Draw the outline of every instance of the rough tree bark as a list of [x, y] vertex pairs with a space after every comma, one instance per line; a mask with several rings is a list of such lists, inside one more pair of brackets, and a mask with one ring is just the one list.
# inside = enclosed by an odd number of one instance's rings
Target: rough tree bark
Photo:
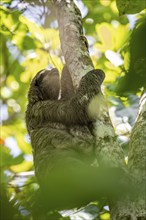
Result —
[[[73, 82], [75, 89], [78, 87], [81, 77], [94, 68], [90, 57], [88, 51], [87, 45], [83, 34], [81, 13], [75, 4], [73, 0], [52, 0], [56, 8], [56, 12], [59, 26], [60, 38], [62, 51], [68, 68], [72, 76]], [[130, 173], [133, 173], [135, 184], [139, 184], [138, 192], [138, 196], [131, 198], [124, 198], [124, 200], [116, 203], [112, 201], [110, 206], [111, 212], [111, 219], [115, 220], [119, 220], [140, 219], [138, 220], [146, 219], [146, 215], [145, 202], [146, 204], [145, 185], [146, 176], [145, 171], [145, 165], [146, 141], [145, 137], [146, 131], [146, 101], [141, 108], [137, 121], [135, 125], [131, 136], [129, 158], [129, 167]], [[108, 110], [106, 103], [102, 94], [100, 93], [92, 102], [88, 108], [95, 108], [92, 112], [92, 116], [97, 120], [94, 124], [94, 134], [96, 137], [96, 151], [97, 161], [96, 165], [116, 167], [121, 167], [124, 169], [126, 169], [123, 152], [119, 145], [111, 122], [109, 117]], [[83, 126], [82, 132], [86, 131], [85, 126]], [[97, 115], [96, 109], [100, 109]]]
[[[76, 89], [78, 87], [80, 79], [84, 75], [90, 70], [94, 68], [86, 46], [83, 39], [82, 35], [83, 31], [82, 30], [81, 15], [78, 9], [73, 0], [53, 0], [57, 10], [57, 16], [59, 27], [60, 33], [60, 37], [61, 45], [64, 57], [73, 80]], [[108, 110], [106, 103], [102, 94], [100, 93], [96, 99], [91, 102], [89, 106], [89, 109], [96, 105], [95, 110], [92, 111], [92, 117], [97, 120], [94, 126], [94, 132], [97, 138], [97, 156], [99, 160], [103, 164], [109, 167], [109, 163], [114, 166], [119, 166], [119, 165], [124, 167], [124, 158], [123, 153], [120, 147], [118, 142], [116, 140], [116, 136], [111, 122], [109, 117]], [[100, 108], [97, 116], [96, 109]], [[106, 157], [104, 156], [106, 153]]]
[[66, 63], [71, 75], [73, 80], [73, 84], [75, 88], [78, 87], [80, 79], [88, 72], [94, 68], [91, 60], [89, 54], [86, 43], [86, 39], [83, 34], [82, 23], [81, 15], [80, 11], [73, 1], [67, 0], [68, 1], [53, 0], [54, 3], [56, 7], [56, 13], [59, 26], [60, 39], [61, 43], [61, 47]]
[[141, 98], [140, 103], [138, 116], [134, 127], [132, 131], [130, 143], [129, 148], [129, 163], [128, 165], [129, 171], [132, 175], [133, 181], [135, 183], [136, 187], [136, 194], [134, 198], [131, 198], [135, 208], [135, 216], [140, 220], [146, 219], [146, 92], [144, 92]]
[[133, 184], [135, 189], [134, 194], [125, 199], [119, 203], [115, 205], [114, 209], [112, 211], [112, 215], [113, 219], [128, 220], [126, 219], [135, 220], [145, 220], [146, 218], [146, 93], [144, 93], [141, 98], [138, 116], [131, 134], [131, 137], [129, 145], [129, 156], [128, 163], [129, 175], [131, 176], [132, 184]]

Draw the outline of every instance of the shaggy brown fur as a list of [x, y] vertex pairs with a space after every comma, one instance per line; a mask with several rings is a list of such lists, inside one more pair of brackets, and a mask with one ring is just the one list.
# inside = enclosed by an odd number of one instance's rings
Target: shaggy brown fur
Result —
[[[59, 76], [57, 69], [47, 70], [40, 71], [34, 78], [31, 83], [28, 95], [28, 104], [26, 112], [26, 124], [30, 136], [33, 149], [35, 172], [41, 187], [46, 190], [44, 194], [47, 194], [47, 190], [51, 188], [49, 194], [54, 193], [53, 189], [49, 186], [53, 178], [51, 175], [60, 169], [59, 173], [64, 172], [66, 168], [73, 171], [69, 171], [70, 179], [75, 179], [76, 171], [81, 168], [84, 170], [84, 177], [86, 178], [85, 170], [87, 171], [87, 166], [91, 165], [95, 158], [94, 152], [95, 138], [91, 133], [88, 125], [92, 123], [89, 118], [86, 110], [91, 99], [100, 92], [100, 87], [104, 77], [104, 73], [100, 70], [93, 70], [86, 74], [81, 80], [78, 90], [74, 93], [71, 77], [66, 67], [64, 67], [61, 82], [60, 84]], [[59, 182], [57, 187], [58, 187], [65, 182]], [[60, 92], [61, 94], [61, 100], [58, 99]], [[62, 205], [62, 202], [59, 197], [58, 200]], [[54, 184], [58, 184], [56, 180]], [[60, 90], [60, 85], [61, 83], [61, 93]], [[60, 181], [64, 181], [62, 178]], [[72, 198], [72, 194], [69, 198]]]

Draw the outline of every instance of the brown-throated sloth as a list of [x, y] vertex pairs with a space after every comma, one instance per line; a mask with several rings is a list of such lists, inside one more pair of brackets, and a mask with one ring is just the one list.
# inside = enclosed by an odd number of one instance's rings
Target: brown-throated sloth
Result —
[[[26, 116], [26, 122], [28, 131], [38, 127], [44, 126], [45, 123], [52, 122], [58, 122], [62, 123], [66, 125], [86, 125], [91, 121], [87, 114], [87, 109], [88, 105], [92, 98], [100, 92], [100, 87], [102, 82], [104, 78], [104, 74], [102, 70], [93, 70], [88, 73], [84, 76], [82, 78], [76, 93], [68, 100], [55, 100], [55, 99], [59, 93], [59, 82], [57, 82], [58, 78], [58, 73], [57, 69], [50, 70], [44, 70], [38, 73], [34, 78], [31, 83], [30, 88], [28, 95], [28, 100], [29, 102], [27, 107]], [[52, 88], [55, 83], [49, 82], [50, 74], [52, 75], [52, 73], [55, 75], [56, 81], [56, 89]], [[50, 93], [55, 92], [52, 94], [50, 99]], [[47, 88], [48, 85], [48, 90]], [[64, 92], [65, 95], [65, 91]]]
[[[92, 175], [95, 171], [88, 166], [91, 165], [94, 160], [94, 151], [95, 139], [88, 128], [88, 125], [92, 122], [87, 113], [87, 108], [91, 99], [100, 92], [100, 87], [104, 77], [103, 71], [99, 70], [93, 70], [86, 74], [81, 80], [76, 93], [74, 93], [71, 77], [65, 65], [62, 73], [61, 82], [60, 84], [58, 69], [46, 70], [40, 71], [34, 78], [31, 83], [28, 95], [28, 104], [26, 114], [26, 121], [28, 132], [29, 132], [33, 149], [35, 172], [42, 189], [44, 189], [43, 198], [49, 194], [50, 200], [51, 201], [50, 208], [53, 208], [53, 197], [55, 200], [55, 208], [64, 208], [64, 204], [68, 205], [68, 207], [72, 206], [69, 201], [81, 204], [80, 200], [84, 200], [84, 203], [91, 201], [90, 196], [95, 199], [96, 197], [94, 190], [92, 191], [94, 184], [96, 187], [96, 175]], [[81, 134], [74, 135], [69, 126], [77, 126], [84, 130]], [[57, 192], [57, 199], [54, 198], [54, 191]], [[61, 98], [59, 101], [58, 99], [61, 88]], [[62, 203], [62, 197], [65, 197]], [[90, 178], [93, 180], [89, 183]], [[76, 198], [77, 194], [80, 198]], [[84, 131], [84, 137], [82, 134]], [[81, 177], [81, 183], [79, 180]], [[86, 190], [90, 188], [90, 191]], [[78, 192], [76, 194], [74, 190]]]
[[[29, 134], [30, 134], [31, 142], [33, 148], [34, 160], [36, 174], [38, 177], [43, 173], [43, 169], [46, 173], [46, 166], [44, 169], [45, 163], [44, 163], [47, 159], [47, 169], [50, 170], [57, 164], [59, 164], [60, 159], [56, 159], [57, 155], [62, 160], [64, 154], [74, 154], [80, 156], [85, 159], [90, 161], [89, 151], [93, 152], [93, 143], [95, 140], [93, 136], [87, 127], [83, 127], [84, 132], [84, 136], [82, 136], [82, 128], [81, 130], [81, 134], [75, 135], [70, 130], [70, 126], [81, 125], [90, 125], [91, 120], [88, 116], [87, 112], [87, 108], [90, 101], [94, 96], [100, 92], [100, 86], [104, 78], [104, 73], [100, 70], [93, 70], [86, 74], [81, 80], [79, 86], [75, 95], [73, 91], [73, 86], [70, 75], [68, 71], [66, 66], [65, 66], [62, 73], [61, 86], [61, 98], [62, 99], [58, 100], [60, 88], [59, 74], [57, 69], [47, 70], [40, 71], [34, 78], [31, 83], [30, 88], [28, 95], [28, 104], [26, 114], [26, 123]], [[42, 154], [42, 160], [40, 160], [41, 156]], [[39, 163], [35, 162], [39, 160]], [[66, 84], [67, 78], [68, 82]]]

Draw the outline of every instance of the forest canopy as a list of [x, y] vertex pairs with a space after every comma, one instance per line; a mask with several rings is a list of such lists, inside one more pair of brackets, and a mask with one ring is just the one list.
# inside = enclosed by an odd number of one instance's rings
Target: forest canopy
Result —
[[[27, 94], [30, 82], [37, 72], [45, 68], [56, 67], [61, 73], [64, 63], [64, 58], [61, 50], [60, 43], [58, 25], [54, 8], [51, 1], [39, 0], [41, 1], [13, 0], [2, 0], [0, 4], [0, 15], [1, 23], [0, 31], [1, 53], [0, 63], [1, 77], [1, 105], [0, 168], [1, 172], [0, 189], [0, 196], [3, 202], [1, 205], [2, 215], [2, 219], [31, 219], [31, 206], [33, 202], [33, 197], [38, 189], [38, 185], [34, 176], [34, 170], [32, 154], [32, 149], [29, 136], [26, 129], [25, 120], [25, 113], [27, 102]], [[89, 45], [89, 52], [93, 63], [96, 68], [104, 70], [106, 76], [103, 85], [103, 90], [108, 103], [110, 115], [119, 141], [124, 151], [126, 163], [127, 157], [129, 139], [135, 120], [138, 110], [139, 99], [144, 87], [146, 87], [146, 54], [145, 50], [146, 46], [146, 1], [132, 0], [94, 0], [90, 1], [86, 0], [77, 0], [75, 1], [81, 12], [83, 20], [83, 29]], [[69, 219], [73, 220], [88, 219], [110, 219], [109, 209], [107, 205], [107, 201], [104, 199], [92, 203], [80, 210], [69, 212], [52, 213], [52, 219]]]

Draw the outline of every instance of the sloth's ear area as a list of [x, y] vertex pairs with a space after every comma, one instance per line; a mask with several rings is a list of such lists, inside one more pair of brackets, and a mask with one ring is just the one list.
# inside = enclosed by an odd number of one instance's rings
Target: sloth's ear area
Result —
[[60, 76], [58, 71], [55, 67], [54, 69], [48, 70], [47, 69], [44, 75], [43, 73], [43, 77], [42, 82], [40, 78], [40, 82], [41, 81], [39, 85], [40, 85], [40, 89], [42, 93], [43, 94], [45, 99], [56, 100], [59, 98], [60, 90]]
[[44, 79], [50, 80], [57, 76], [59, 80], [59, 73], [57, 69], [55, 68], [54, 68], [50, 70], [44, 69], [40, 70], [35, 76], [32, 80], [32, 82], [31, 82], [34, 86], [38, 86], [38, 88]]
[[45, 74], [46, 74], [46, 69], [42, 69], [44, 70], [39, 71], [34, 78], [34, 84], [35, 86], [39, 86], [41, 83], [43, 79]]
[[60, 76], [58, 70], [55, 68], [54, 68], [50, 70], [46, 69], [42, 70], [36, 74], [31, 85], [37, 90], [39, 90], [39, 92], [42, 96], [42, 100], [54, 100], [58, 99], [60, 91]]
[[44, 69], [40, 71], [34, 76], [34, 77], [31, 81], [31, 85], [35, 86], [39, 86], [39, 85], [42, 81], [43, 77], [44, 79], [44, 73], [47, 71]]

